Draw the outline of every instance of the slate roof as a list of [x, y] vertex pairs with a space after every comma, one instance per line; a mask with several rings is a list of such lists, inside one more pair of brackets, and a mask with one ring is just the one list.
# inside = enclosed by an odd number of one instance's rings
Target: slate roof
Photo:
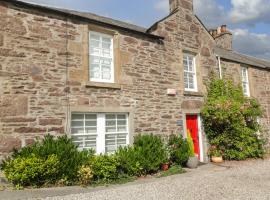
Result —
[[[49, 12], [52, 12], [64, 15], [65, 16], [78, 18], [82, 20], [86, 20], [95, 24], [102, 25], [109, 27], [121, 29], [121, 30], [133, 32], [139, 34], [155, 39], [160, 40], [164, 39], [163, 37], [149, 33], [149, 29], [135, 25], [125, 22], [97, 15], [92, 13], [77, 11], [58, 8], [40, 5], [19, 0], [0, 0], [1, 1], [12, 3], [20, 7], [23, 7], [37, 9]], [[236, 62], [253, 66], [258, 67], [270, 69], [270, 61], [265, 60], [256, 58], [251, 56], [241, 54], [237, 52], [228, 50], [221, 48], [216, 47], [215, 50], [216, 54], [224, 59]]]
[[270, 61], [265, 60], [256, 58], [251, 56], [245, 55], [231, 50], [227, 50], [222, 48], [216, 47], [215, 49], [215, 53], [222, 58], [228, 60], [236, 62], [243, 64], [247, 64], [248, 65], [262, 68], [266, 69], [270, 69]]

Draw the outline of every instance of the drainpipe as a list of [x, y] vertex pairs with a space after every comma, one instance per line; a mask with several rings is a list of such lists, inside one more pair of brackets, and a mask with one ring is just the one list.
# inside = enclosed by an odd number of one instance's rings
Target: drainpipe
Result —
[[218, 62], [219, 74], [219, 78], [222, 79], [222, 74], [221, 61], [220, 56], [217, 55]]

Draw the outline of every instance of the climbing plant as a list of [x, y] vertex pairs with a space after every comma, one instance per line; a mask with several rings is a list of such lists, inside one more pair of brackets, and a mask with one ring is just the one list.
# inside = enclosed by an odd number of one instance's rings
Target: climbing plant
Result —
[[263, 113], [261, 107], [256, 99], [248, 98], [243, 95], [242, 87], [239, 85], [234, 85], [231, 80], [212, 79], [208, 86], [208, 93], [205, 104], [202, 111], [202, 115], [204, 123], [205, 130], [210, 144], [224, 150], [224, 158], [230, 160], [243, 160], [249, 158], [258, 158], [263, 156], [264, 152], [264, 145], [265, 141], [262, 136], [262, 129], [258, 122], [258, 118], [262, 116]]

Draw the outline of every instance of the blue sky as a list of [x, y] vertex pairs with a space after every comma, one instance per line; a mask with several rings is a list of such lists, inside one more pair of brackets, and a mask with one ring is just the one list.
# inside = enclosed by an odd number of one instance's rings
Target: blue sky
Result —
[[[269, 0], [194, 0], [195, 14], [198, 15], [206, 26], [213, 28], [223, 24], [227, 24], [229, 29], [234, 33], [234, 49], [242, 53], [270, 60], [270, 5]], [[91, 12], [100, 15], [109, 17], [142, 26], [148, 27], [158, 20], [167, 15], [169, 11], [168, 0], [75, 0], [24, 0], [26, 1], [46, 5], [82, 11]]]

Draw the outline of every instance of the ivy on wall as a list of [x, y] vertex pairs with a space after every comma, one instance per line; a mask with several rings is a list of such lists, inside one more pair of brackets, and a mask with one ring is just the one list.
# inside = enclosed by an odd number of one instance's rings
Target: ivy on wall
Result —
[[231, 80], [222, 80], [213, 78], [208, 87], [208, 93], [206, 101], [202, 111], [202, 115], [205, 129], [210, 145], [215, 146], [224, 152], [224, 158], [228, 160], [243, 160], [249, 158], [261, 158], [264, 154], [264, 145], [265, 141], [262, 136], [262, 128], [258, 122], [258, 118], [262, 116], [263, 112], [257, 100], [252, 98], [248, 98], [243, 95], [242, 87], [239, 85], [234, 85]]

